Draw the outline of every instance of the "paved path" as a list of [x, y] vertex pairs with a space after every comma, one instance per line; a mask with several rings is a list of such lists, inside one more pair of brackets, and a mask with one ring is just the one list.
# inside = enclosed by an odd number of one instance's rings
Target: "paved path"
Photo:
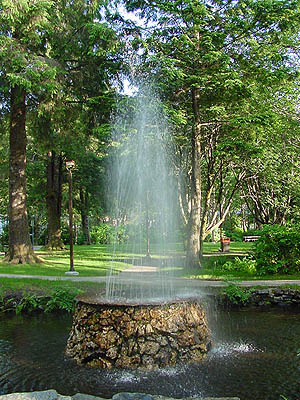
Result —
[[[132, 265], [128, 268], [122, 271], [118, 275], [114, 275], [112, 279], [117, 281], [119, 283], [127, 285], [136, 282], [147, 286], [154, 285], [162, 279], [162, 275], [159, 272], [160, 268], [152, 264], [153, 259], [148, 260], [144, 260], [145, 264], [143, 265]], [[109, 279], [105, 276], [96, 276], [90, 277], [77, 275], [53, 276], [27, 275], [15, 274], [0, 274], [0, 278], [6, 278], [37, 279], [56, 281], [91, 282], [105, 282]], [[218, 288], [225, 287], [229, 284], [221, 280], [213, 279], [193, 279], [175, 278], [167, 273], [163, 278], [172, 279], [173, 284], [177, 287], [194, 288]], [[298, 280], [255, 280], [233, 281], [235, 283], [241, 286], [247, 287], [261, 285], [259, 286], [277, 287], [283, 285], [300, 285], [300, 279]]]
[[[106, 282], [107, 278], [104, 276], [99, 277], [73, 276], [48, 276], [30, 275], [8, 274], [0, 274], [0, 278], [10, 278], [39, 279], [55, 281], [71, 281], [102, 282]], [[178, 284], [185, 285], [188, 287], [217, 287], [215, 288], [228, 286], [226, 282], [220, 280], [198, 279], [192, 279], [174, 278], [174, 282]], [[245, 287], [261, 285], [262, 286], [267, 286], [272, 287], [284, 285], [300, 285], [300, 279], [298, 280], [257, 280], [235, 281], [233, 282]], [[131, 281], [131, 274], [128, 274], [128, 269], [127, 272], [123, 272], [119, 275], [123, 275], [119, 279], [125, 282]], [[145, 273], [142, 281], [147, 282], [151, 281], [152, 276], [150, 276]]]

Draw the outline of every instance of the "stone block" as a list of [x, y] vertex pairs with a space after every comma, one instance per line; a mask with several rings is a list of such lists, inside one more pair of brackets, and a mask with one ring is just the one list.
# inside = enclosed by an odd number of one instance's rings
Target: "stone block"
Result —
[[[78, 364], [84, 364], [88, 366], [100, 368], [144, 368], [148, 369], [160, 367], [171, 366], [181, 362], [190, 362], [203, 359], [210, 347], [210, 335], [203, 307], [196, 299], [188, 300], [176, 300], [170, 303], [158, 304], [135, 304], [130, 308], [125, 304], [87, 303], [81, 297], [77, 304], [73, 325], [67, 344], [66, 354], [76, 360]], [[109, 320], [109, 326], [101, 322]]]

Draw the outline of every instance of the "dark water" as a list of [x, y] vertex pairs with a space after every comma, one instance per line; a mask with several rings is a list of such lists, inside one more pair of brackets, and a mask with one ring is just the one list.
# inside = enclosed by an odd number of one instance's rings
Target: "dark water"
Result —
[[210, 317], [210, 324], [214, 333], [214, 346], [206, 360], [200, 363], [152, 372], [144, 371], [116, 371], [112, 372], [83, 368], [64, 358], [64, 349], [71, 324], [71, 317], [67, 315], [9, 316], [0, 316], [0, 395], [15, 392], [41, 390], [52, 388], [65, 395], [71, 395], [78, 392], [97, 395], [109, 398], [114, 394], [121, 391], [142, 392], [165, 395], [179, 398], [194, 396], [237, 396], [244, 400], [281, 400], [285, 397], [289, 400], [300, 400], [300, 356], [296, 356], [300, 351], [300, 311], [288, 312], [284, 310], [275, 311], [219, 312]]

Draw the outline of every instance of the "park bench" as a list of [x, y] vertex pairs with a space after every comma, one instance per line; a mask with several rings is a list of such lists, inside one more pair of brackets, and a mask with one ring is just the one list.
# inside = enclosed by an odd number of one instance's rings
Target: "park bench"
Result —
[[250, 236], [243, 236], [243, 241], [245, 242], [249, 242], [256, 241], [261, 237], [259, 236], [252, 235]]

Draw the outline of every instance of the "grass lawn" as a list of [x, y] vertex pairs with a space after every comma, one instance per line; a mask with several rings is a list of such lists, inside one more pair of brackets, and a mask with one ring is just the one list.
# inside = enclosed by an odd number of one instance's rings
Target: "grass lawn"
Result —
[[300, 274], [289, 275], [285, 274], [269, 275], [264, 275], [262, 276], [258, 275], [235, 272], [222, 272], [213, 267], [208, 266], [204, 266], [201, 270], [197, 271], [193, 269], [181, 269], [177, 270], [176, 275], [179, 277], [191, 279], [206, 279], [213, 280], [236, 281], [240, 281], [245, 280], [249, 281], [256, 280], [258, 281], [263, 280], [300, 280]]
[[[81, 276], [104, 276], [111, 267], [116, 273], [125, 269], [129, 266], [128, 259], [142, 256], [144, 254], [128, 252], [128, 245], [120, 245], [116, 250], [110, 245], [102, 245], [80, 246], [74, 245], [74, 269], [79, 272]], [[69, 251], [48, 252], [48, 251], [39, 250], [35, 252], [44, 259], [44, 263], [38, 264], [12, 265], [4, 262], [0, 262], [0, 273], [52, 276], [65, 276], [65, 272], [69, 271]], [[240, 243], [236, 242], [231, 244], [231, 254], [225, 254], [221, 257], [230, 257], [234, 254], [247, 254], [247, 251], [251, 249], [251, 243]], [[219, 247], [219, 243], [205, 243], [204, 254], [220, 254], [218, 251]], [[184, 251], [182, 246], [175, 244], [170, 251], [171, 255], [184, 256]], [[154, 250], [153, 258], [160, 256], [158, 252], [155, 255], [155, 245]]]
[[[193, 269], [187, 269], [184, 265], [180, 265], [175, 268], [175, 275], [179, 277], [202, 279], [248, 280], [271, 279], [300, 279], [300, 275], [274, 275], [261, 277], [261, 276], [250, 275], [228, 272], [219, 272], [217, 266], [237, 256], [241, 257], [247, 256], [253, 247], [253, 243], [245, 242], [230, 242], [230, 253], [219, 253], [219, 243], [204, 243], [204, 256], [202, 262], [202, 269], [197, 270]], [[105, 276], [110, 268], [116, 273], [128, 268], [131, 259], [140, 257], [145, 255], [145, 253], [133, 253], [128, 251], [128, 246], [124, 244], [115, 249], [111, 246], [107, 245], [74, 246], [74, 264], [75, 270], [79, 272], [81, 276]], [[23, 275], [31, 275], [54, 276], [63, 277], [69, 269], [69, 250], [57, 252], [49, 252], [40, 250], [36, 252], [46, 261], [44, 263], [32, 265], [11, 265], [0, 261], [0, 273], [7, 273]], [[170, 250], [170, 254], [180, 257], [184, 256], [184, 250], [182, 245], [174, 244]], [[161, 257], [154, 245], [152, 258]], [[57, 285], [58, 281], [50, 284], [48, 280], [49, 285]], [[48, 285], [44, 280], [41, 285]], [[65, 283], [59, 282], [60, 285]]]
[[[119, 261], [112, 262], [112, 257], [109, 249], [104, 245], [96, 245], [92, 246], [74, 246], [74, 269], [79, 272], [81, 276], [105, 276], [108, 270], [111, 268], [117, 273], [128, 266], [126, 263]], [[36, 264], [12, 265], [4, 262], [0, 262], [0, 273], [35, 275], [48, 276], [65, 276], [65, 272], [69, 271], [69, 251], [64, 251], [50, 252], [39, 250], [35, 252], [44, 259], [44, 262], [40, 264]]]
[[212, 254], [216, 255], [217, 254], [224, 256], [242, 255], [246, 255], [250, 252], [253, 247], [253, 242], [231, 242], [230, 245], [230, 253], [223, 253], [223, 254], [219, 252], [220, 247], [220, 243], [218, 242], [214, 243], [210, 242], [205, 242], [204, 245], [204, 255]]
[[17, 292], [33, 292], [37, 294], [45, 295], [49, 295], [53, 290], [58, 288], [65, 289], [71, 291], [76, 289], [79, 292], [89, 292], [99, 293], [104, 291], [105, 283], [83, 282], [79, 281], [75, 282], [71, 281], [53, 281], [38, 279], [33, 279], [25, 278], [27, 279], [17, 278], [12, 279], [8, 278], [0, 278], [0, 298], [2, 293]]

